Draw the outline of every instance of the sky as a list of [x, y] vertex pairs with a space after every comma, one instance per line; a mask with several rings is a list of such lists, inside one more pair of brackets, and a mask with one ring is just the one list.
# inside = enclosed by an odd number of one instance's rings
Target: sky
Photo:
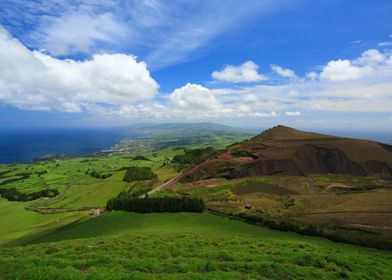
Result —
[[242, 127], [265, 127], [281, 124], [302, 128], [391, 131], [392, 125], [392, 0], [330, 0], [326, 1], [302, 0], [202, 0], [198, 1], [168, 0], [125, 0], [113, 1], [95, 0], [73, 1], [14, 0], [0, 2], [0, 127], [120, 126], [140, 122], [213, 122]]

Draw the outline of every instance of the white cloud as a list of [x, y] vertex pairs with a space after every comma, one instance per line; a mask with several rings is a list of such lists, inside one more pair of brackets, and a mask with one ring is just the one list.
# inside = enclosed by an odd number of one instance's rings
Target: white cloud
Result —
[[368, 66], [361, 67], [355, 66], [348, 60], [344, 60], [338, 59], [340, 60], [335, 60], [328, 62], [328, 63], [320, 74], [320, 78], [331, 81], [341, 81], [356, 80], [361, 78], [372, 71], [372, 68]]
[[372, 65], [381, 63], [385, 61], [386, 60], [386, 56], [378, 51], [377, 49], [371, 49], [363, 52], [361, 56], [357, 59], [352, 62], [355, 64], [366, 66], [367, 65], [373, 66]]
[[94, 14], [84, 14], [76, 12], [72, 12], [58, 17], [51, 17], [44, 21], [36, 32], [30, 35], [39, 42], [40, 48], [48, 50], [53, 55], [66, 55], [78, 53], [89, 53], [96, 49], [98, 44], [109, 44], [113, 45], [124, 41], [125, 35], [131, 35], [125, 24], [121, 22], [112, 13]]
[[271, 67], [272, 71], [273, 71], [279, 75], [285, 78], [288, 78], [293, 79], [297, 77], [294, 71], [290, 69], [284, 68], [280, 67], [282, 66], [272, 64]]
[[378, 43], [378, 46], [383, 47], [387, 47], [392, 46], [392, 42], [388, 42], [390, 41], [386, 42], [382, 42]]
[[175, 106], [182, 109], [199, 110], [213, 110], [219, 108], [221, 104], [216, 98], [210, 91], [210, 90], [200, 85], [188, 83], [184, 86], [175, 90], [170, 94], [169, 98]]
[[273, 9], [277, 9], [284, 0], [245, 1], [247, 2], [229, 1], [222, 5], [222, 1], [199, 1], [193, 2], [178, 0], [167, 1], [161, 0], [137, 0], [115, 1], [95, 0], [73, 1], [55, 0], [42, 2], [38, 1], [13, 0], [1, 5], [0, 18], [6, 18], [11, 27], [20, 40], [30, 47], [36, 49], [45, 48], [52, 55], [65, 55], [79, 53], [86, 54], [106, 52], [117, 52], [133, 53], [144, 59], [152, 70], [194, 59], [215, 46], [219, 36], [229, 32], [235, 32], [255, 18], [259, 17]]
[[301, 112], [297, 111], [289, 112], [291, 111], [286, 111], [285, 114], [287, 116], [300, 116], [301, 114]]
[[[57, 59], [45, 53], [30, 50], [4, 30], [0, 30], [0, 103], [30, 110], [55, 110], [69, 112], [87, 111], [94, 116], [104, 116], [117, 121], [154, 119], [161, 120], [213, 120], [217, 119], [254, 120], [258, 118], [291, 117], [304, 115], [301, 119], [314, 114], [334, 112], [339, 113], [355, 112], [390, 113], [392, 106], [392, 55], [389, 51], [368, 50], [354, 60], [331, 60], [320, 71], [307, 73], [305, 78], [286, 80], [271, 84], [239, 85], [210, 89], [201, 85], [189, 83], [160, 98], [155, 99], [159, 86], [151, 77], [145, 63], [137, 61], [134, 56], [122, 54], [100, 54], [83, 61]], [[212, 74], [215, 79], [233, 82], [253, 82], [266, 79], [258, 71], [258, 65], [249, 61], [239, 66], [230, 65]], [[284, 71], [285, 77], [293, 77], [294, 73]]]
[[259, 66], [252, 61], [247, 61], [242, 64], [238, 66], [228, 65], [220, 71], [213, 71], [212, 76], [215, 80], [233, 83], [249, 83], [263, 81], [268, 79], [263, 75], [258, 73], [258, 68]]
[[27, 109], [48, 110], [55, 110], [71, 112], [78, 112], [89, 105], [97, 103], [116, 105], [129, 104], [138, 100], [148, 100], [154, 98], [159, 85], [152, 79], [144, 62], [137, 62], [135, 56], [122, 54], [106, 54], [94, 55], [92, 59], [83, 61], [68, 60], [60, 60], [37, 51], [31, 51], [10, 35], [7, 31], [0, 27], [0, 85], [0, 102]]
[[310, 80], [314, 80], [318, 78], [318, 73], [313, 71], [306, 73], [306, 78]]

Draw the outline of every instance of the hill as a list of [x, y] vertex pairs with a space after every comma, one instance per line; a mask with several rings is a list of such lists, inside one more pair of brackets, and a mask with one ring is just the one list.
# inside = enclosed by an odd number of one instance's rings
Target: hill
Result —
[[[40, 240], [46, 243], [36, 243], [21, 247], [3, 248], [0, 252], [0, 277], [5, 280], [12, 279], [48, 280], [53, 279], [109, 279], [113, 280], [128, 279], [316, 279], [340, 279], [344, 278], [361, 279], [388, 279], [391, 261], [391, 253], [342, 244], [337, 244], [323, 239], [306, 237], [295, 234], [275, 231], [208, 214], [173, 213], [153, 214], [141, 214], [117, 212], [106, 214], [100, 217], [69, 226], [61, 231], [55, 232]], [[372, 269], [368, 269], [368, 263], [372, 263]]]
[[152, 151], [164, 148], [191, 148], [211, 146], [223, 148], [232, 143], [242, 141], [255, 135], [255, 133], [237, 128], [211, 123], [174, 123], [152, 124], [141, 123], [121, 128], [127, 133], [139, 136], [131, 140], [124, 140], [110, 149], [95, 154], [98, 155], [117, 155], [131, 152]]
[[375, 175], [392, 176], [392, 146], [372, 141], [346, 138], [301, 131], [283, 126], [276, 126], [251, 139], [230, 147], [221, 153], [209, 158], [191, 171], [183, 180], [188, 181], [215, 178], [240, 178], [252, 176], [275, 175], [342, 174], [363, 176], [368, 175]]
[[153, 124], [143, 123], [135, 124], [131, 126], [126, 128], [127, 130], [145, 134], [144, 137], [154, 138], [160, 136], [173, 138], [174, 137], [195, 137], [217, 135], [248, 135], [252, 134], [249, 131], [242, 129], [219, 124], [204, 122], [199, 123], [169, 123]]

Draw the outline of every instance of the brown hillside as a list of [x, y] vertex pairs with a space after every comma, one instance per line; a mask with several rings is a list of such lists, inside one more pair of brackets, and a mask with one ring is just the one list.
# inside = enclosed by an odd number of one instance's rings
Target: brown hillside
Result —
[[375, 175], [392, 176], [392, 146], [366, 140], [353, 139], [306, 132], [283, 126], [276, 126], [245, 142], [215, 157], [205, 161], [184, 176], [183, 180], [188, 181], [221, 177], [226, 178], [238, 178], [252, 176], [272, 175], [276, 174], [285, 175], [335, 174], [360, 175]]

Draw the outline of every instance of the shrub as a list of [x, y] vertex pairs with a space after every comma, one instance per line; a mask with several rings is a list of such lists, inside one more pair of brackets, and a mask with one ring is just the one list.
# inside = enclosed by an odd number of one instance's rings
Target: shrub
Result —
[[0, 195], [4, 198], [10, 201], [31, 201], [37, 199], [41, 197], [54, 197], [58, 195], [59, 193], [57, 189], [44, 189], [40, 191], [29, 193], [23, 193], [19, 191], [15, 188], [0, 188]]
[[134, 157], [133, 156], [132, 160], [139, 160], [150, 161], [147, 157], [140, 155], [138, 155]]
[[89, 176], [100, 179], [104, 179], [108, 178], [112, 176], [113, 175], [109, 173], [107, 174], [99, 174], [96, 170], [92, 170], [92, 171], [88, 173], [88, 172], [86, 173], [91, 175]]
[[149, 180], [157, 178], [157, 175], [148, 167], [138, 167], [132, 166], [134, 167], [128, 167], [126, 172], [123, 178], [123, 181], [128, 182], [141, 181], [145, 180]]

